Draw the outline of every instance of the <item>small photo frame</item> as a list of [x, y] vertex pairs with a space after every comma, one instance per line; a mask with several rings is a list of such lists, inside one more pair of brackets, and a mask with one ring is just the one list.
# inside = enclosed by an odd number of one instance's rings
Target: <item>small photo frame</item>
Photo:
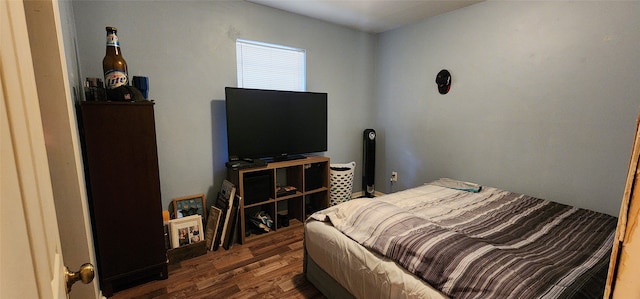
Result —
[[206, 245], [208, 250], [213, 250], [213, 244], [216, 238], [217, 233], [220, 220], [222, 214], [222, 210], [214, 206], [211, 206], [210, 212], [208, 217], [208, 221], [206, 225], [206, 232], [205, 237]]
[[173, 199], [172, 205], [173, 205], [173, 218], [177, 219], [185, 217], [195, 215], [201, 215], [203, 219], [206, 223], [207, 210], [206, 212], [206, 200], [204, 194], [196, 194], [194, 195], [186, 196], [178, 198]]
[[175, 248], [192, 244], [203, 241], [204, 239], [204, 233], [202, 223], [202, 217], [199, 215], [192, 215], [181, 218], [170, 220], [169, 226], [170, 226], [172, 248]]

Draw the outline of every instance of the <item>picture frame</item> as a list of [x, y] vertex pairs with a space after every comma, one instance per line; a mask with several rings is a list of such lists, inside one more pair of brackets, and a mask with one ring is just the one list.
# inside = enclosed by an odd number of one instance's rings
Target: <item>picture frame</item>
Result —
[[176, 248], [204, 241], [204, 233], [202, 222], [202, 217], [199, 215], [192, 215], [184, 217], [170, 220], [169, 224], [171, 237], [171, 247]]
[[207, 224], [206, 225], [206, 229], [205, 238], [207, 250], [213, 250], [213, 244], [217, 235], [219, 225], [222, 214], [222, 210], [214, 206], [211, 206]]
[[172, 203], [173, 209], [173, 217], [171, 218], [177, 219], [189, 216], [196, 215], [200, 215], [203, 219], [206, 224], [207, 213], [206, 204], [206, 199], [204, 194], [195, 194], [193, 195], [185, 196], [173, 199]]

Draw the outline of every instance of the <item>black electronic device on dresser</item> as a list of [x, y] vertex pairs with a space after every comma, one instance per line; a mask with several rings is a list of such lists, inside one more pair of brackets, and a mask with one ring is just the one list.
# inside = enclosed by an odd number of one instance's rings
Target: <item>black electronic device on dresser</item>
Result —
[[82, 143], [89, 203], [101, 290], [105, 296], [110, 297], [114, 292], [129, 286], [132, 281], [139, 281], [150, 278], [167, 278], [167, 252], [165, 246], [156, 141], [153, 102], [108, 102], [81, 102], [79, 109], [79, 126]]

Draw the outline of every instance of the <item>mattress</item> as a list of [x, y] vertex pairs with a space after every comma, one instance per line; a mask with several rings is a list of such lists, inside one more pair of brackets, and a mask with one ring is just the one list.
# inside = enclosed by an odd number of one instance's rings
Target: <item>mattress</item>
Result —
[[399, 266], [395, 262], [370, 251], [352, 240], [333, 227], [330, 223], [310, 219], [305, 226], [305, 245], [307, 258], [311, 258], [315, 264], [330, 276], [344, 288], [357, 298], [410, 298], [441, 299], [446, 297], [422, 280]]
[[589, 298], [601, 297], [600, 286], [604, 281], [616, 223], [615, 217], [489, 187], [468, 189], [447, 181], [452, 187], [446, 188], [447, 184], [430, 184], [373, 199], [358, 199], [329, 208], [312, 215], [306, 223], [305, 245], [308, 256], [324, 271], [357, 298], [447, 298], [493, 298], [515, 296], [522, 298], [570, 298], [574, 296]]

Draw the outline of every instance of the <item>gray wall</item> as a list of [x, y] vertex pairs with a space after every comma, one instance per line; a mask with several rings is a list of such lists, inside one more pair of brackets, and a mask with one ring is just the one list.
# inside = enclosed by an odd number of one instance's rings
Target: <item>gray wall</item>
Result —
[[[336, 163], [361, 160], [361, 131], [373, 125], [371, 101], [373, 97], [374, 51], [376, 36], [262, 6], [240, 1], [77, 1], [73, 3], [82, 78], [103, 76], [101, 62], [105, 53], [105, 25], [117, 26], [124, 58], [128, 64], [130, 76], [145, 75], [150, 77], [150, 98], [156, 101], [156, 122], [162, 198], [165, 209], [173, 198], [192, 194], [205, 193], [210, 204], [227, 173], [224, 164], [227, 160], [224, 102], [224, 86], [236, 86], [235, 38], [241, 38], [274, 43], [307, 49], [307, 87], [308, 91], [329, 92], [329, 135], [327, 155]], [[357, 174], [356, 187], [361, 180]]]
[[[380, 35], [376, 99], [379, 148], [378, 186], [384, 185], [385, 192], [409, 188], [440, 177], [451, 177], [510, 190], [595, 210], [617, 216], [623, 192], [640, 100], [640, 2], [604, 1], [516, 1], [491, 1], [478, 4]], [[444, 68], [452, 72], [453, 84], [449, 95], [439, 95], [434, 81], [437, 72]], [[399, 172], [400, 181], [390, 188], [388, 178], [393, 170]]]
[[[625, 181], [638, 107], [640, 60], [640, 8], [638, 2], [524, 2], [488, 1], [376, 36], [242, 1], [175, 2], [155, 1], [81, 1], [73, 2], [82, 77], [100, 77], [107, 25], [116, 26], [131, 75], [150, 76], [150, 97], [156, 101], [156, 119], [163, 202], [165, 208], [173, 197], [205, 192], [210, 201], [225, 176], [226, 136], [224, 129], [224, 86], [236, 86], [235, 37], [307, 48], [308, 90], [329, 92], [329, 150], [326, 154], [335, 163], [358, 162], [354, 191], [360, 191], [363, 128], [373, 127], [378, 131], [376, 189], [386, 193], [413, 187], [440, 177], [459, 178], [617, 215]], [[434, 81], [436, 73], [446, 67], [453, 75], [453, 88], [447, 96], [438, 95]], [[391, 171], [399, 171], [399, 182], [390, 186], [388, 179]]]

